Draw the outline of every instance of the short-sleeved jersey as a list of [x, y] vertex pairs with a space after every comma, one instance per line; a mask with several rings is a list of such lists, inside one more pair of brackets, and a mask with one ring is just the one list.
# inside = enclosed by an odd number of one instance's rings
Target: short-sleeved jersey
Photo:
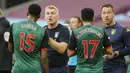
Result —
[[70, 41], [69, 48], [69, 50], [72, 50], [77, 52], [77, 57], [78, 57], [77, 61], [78, 59], [77, 64], [76, 73], [87, 73], [85, 72], [92, 73], [102, 73], [103, 71], [103, 64], [102, 60], [103, 54], [103, 45], [104, 47], [108, 47], [112, 44], [110, 44], [108, 38], [106, 34], [102, 28], [91, 25], [86, 25], [84, 26], [83, 26], [75, 30], [74, 31], [72, 34]]
[[44, 28], [40, 27], [36, 22], [30, 21], [23, 21], [21, 22], [20, 22], [12, 24], [11, 33], [9, 41], [11, 43], [13, 43], [14, 47], [15, 63], [13, 67], [13, 73], [41, 73], [40, 67], [40, 63], [39, 54], [38, 54], [40, 50], [40, 49], [45, 48], [46, 48], [47, 45], [48, 47], [48, 38]]
[[[58, 24], [56, 28], [50, 29], [47, 27], [47, 29], [49, 37], [50, 37], [58, 42], [66, 42], [68, 44], [69, 43], [70, 35], [69, 29], [61, 24]], [[55, 50], [49, 45], [48, 48], [49, 64], [49, 67], [57, 67], [58, 65], [58, 67], [62, 66], [66, 66], [66, 65], [68, 61], [68, 56], [65, 54], [61, 54]]]

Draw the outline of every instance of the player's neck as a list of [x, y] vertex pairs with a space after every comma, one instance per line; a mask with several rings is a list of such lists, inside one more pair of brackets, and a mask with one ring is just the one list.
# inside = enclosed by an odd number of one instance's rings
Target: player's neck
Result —
[[92, 25], [94, 23], [92, 22], [83, 22], [83, 25]]
[[109, 27], [115, 25], [115, 21], [113, 20], [111, 23], [107, 24], [104, 25], [107, 27]]
[[35, 17], [29, 16], [28, 15], [28, 20], [31, 21], [37, 22], [35, 21], [37, 21]]
[[58, 24], [59, 23], [54, 23], [56, 24], [48, 24], [48, 28], [51, 29], [56, 28]]

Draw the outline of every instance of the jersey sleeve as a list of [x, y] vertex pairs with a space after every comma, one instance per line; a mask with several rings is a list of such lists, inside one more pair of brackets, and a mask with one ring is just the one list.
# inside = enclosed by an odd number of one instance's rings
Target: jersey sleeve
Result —
[[10, 35], [9, 38], [9, 43], [13, 43], [13, 34], [12, 30], [13, 28], [13, 24], [12, 24], [9, 30]]
[[5, 24], [4, 25], [4, 39], [7, 43], [9, 41], [10, 29], [10, 23], [6, 20]]
[[111, 46], [111, 44], [107, 35], [105, 31], [104, 30], [103, 42], [104, 49], [105, 48]]
[[61, 28], [59, 39], [59, 42], [64, 42], [69, 43], [70, 36], [70, 32], [68, 28]]
[[130, 29], [126, 28], [128, 27], [123, 27], [122, 35], [124, 44], [125, 46], [125, 48], [119, 49], [119, 55], [122, 56], [129, 55], [130, 53]]
[[77, 41], [76, 43], [76, 38], [74, 32], [72, 30], [72, 34], [70, 39], [69, 46], [68, 45], [69, 50], [75, 50], [76, 49]]
[[42, 43], [40, 48], [43, 50], [47, 50], [48, 45], [48, 41], [49, 39], [47, 31], [45, 29], [45, 32]]

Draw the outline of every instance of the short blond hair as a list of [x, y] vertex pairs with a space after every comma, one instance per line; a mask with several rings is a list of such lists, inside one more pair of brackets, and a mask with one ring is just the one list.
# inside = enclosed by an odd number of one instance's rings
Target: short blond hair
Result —
[[58, 15], [59, 15], [59, 10], [56, 6], [52, 5], [50, 5], [46, 7], [45, 10], [48, 9], [55, 9], [56, 10]]

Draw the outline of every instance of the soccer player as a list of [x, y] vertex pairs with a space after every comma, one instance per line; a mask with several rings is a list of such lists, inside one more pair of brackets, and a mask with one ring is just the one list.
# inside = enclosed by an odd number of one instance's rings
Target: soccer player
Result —
[[[81, 21], [80, 17], [76, 16], [72, 16], [70, 19], [70, 27], [73, 31], [74, 30], [82, 26], [82, 19]], [[70, 56], [68, 63], [69, 69], [69, 73], [75, 73], [75, 69], [77, 64], [77, 56], [76, 55], [71, 57]]]
[[114, 21], [115, 12], [113, 6], [110, 4], [106, 4], [102, 6], [101, 11], [101, 16], [103, 21], [105, 25], [105, 28], [104, 28], [108, 36], [110, 41], [112, 44], [113, 49], [116, 55], [116, 57], [115, 55], [112, 59], [108, 60], [104, 60], [104, 73], [126, 73], [126, 66], [124, 56], [129, 55], [130, 53], [130, 29], [129, 29], [126, 27], [125, 27]]
[[69, 73], [66, 71], [68, 71], [66, 66], [68, 61], [67, 50], [66, 52], [68, 44], [70, 37], [70, 33], [68, 28], [59, 23], [58, 22], [59, 16], [59, 12], [58, 8], [53, 5], [50, 5], [46, 7], [45, 10], [45, 20], [46, 20], [48, 25], [44, 27], [47, 29], [49, 37], [50, 37], [49, 40], [48, 52], [49, 60], [49, 73]]
[[14, 52], [15, 58], [15, 63], [12, 70], [12, 73], [41, 73], [40, 63], [39, 52], [41, 53], [41, 62], [45, 70], [45, 73], [48, 73], [48, 61], [47, 50], [46, 52], [47, 48], [46, 48], [48, 45], [48, 36], [44, 29], [35, 22], [40, 18], [41, 8], [38, 4], [32, 4], [30, 5], [29, 5], [27, 14], [28, 18], [28, 20], [19, 22], [17, 23], [12, 24], [10, 32], [9, 45], [8, 44], [9, 48], [8, 49], [13, 52]]
[[7, 47], [8, 48], [9, 31], [10, 25], [10, 24], [8, 20], [3, 16], [2, 15], [2, 11], [0, 8], [0, 73], [11, 73], [12, 63], [12, 53], [8, 51]]
[[[76, 73], [103, 73], [103, 51], [104, 49], [107, 53], [110, 59], [113, 55], [114, 55], [111, 44], [110, 43], [108, 37], [103, 29], [103, 28], [98, 27], [94, 26], [93, 25], [94, 12], [93, 9], [89, 8], [85, 8], [81, 10], [81, 17], [83, 21], [83, 26], [75, 30], [74, 31], [72, 34], [70, 41], [68, 52], [68, 56], [71, 56], [77, 54], [77, 66], [75, 72]], [[104, 46], [105, 49], [101, 48]]]

